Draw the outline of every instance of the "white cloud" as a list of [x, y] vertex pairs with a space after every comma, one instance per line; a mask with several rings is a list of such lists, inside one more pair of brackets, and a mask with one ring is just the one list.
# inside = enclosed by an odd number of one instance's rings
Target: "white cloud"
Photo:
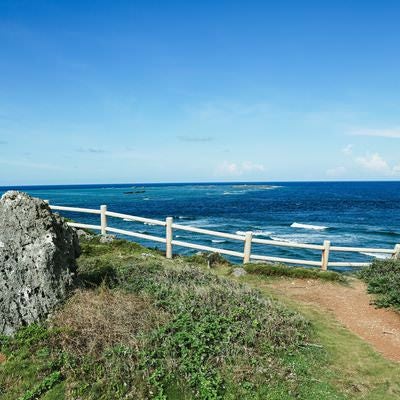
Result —
[[248, 173], [255, 172], [261, 172], [265, 170], [264, 165], [255, 163], [248, 161], [240, 162], [240, 163], [224, 161], [221, 165], [218, 166], [217, 171], [217, 175], [223, 175], [240, 176]]
[[396, 175], [400, 175], [400, 164], [396, 165], [393, 167], [393, 173]]
[[331, 168], [326, 171], [326, 175], [330, 177], [339, 177], [349, 174], [354, 174], [354, 167], [358, 166], [359, 171], [363, 170], [370, 175], [376, 177], [385, 176], [389, 177], [400, 176], [400, 164], [395, 164], [385, 159], [382, 155], [377, 152], [368, 152], [363, 155], [353, 153], [353, 145], [349, 144], [342, 148], [341, 152], [348, 157], [346, 160], [345, 166], [339, 166]]
[[353, 150], [353, 145], [351, 144], [347, 144], [346, 146], [342, 148], [342, 153], [346, 155], [351, 155]]
[[372, 154], [368, 154], [364, 156], [355, 158], [356, 163], [365, 169], [373, 172], [389, 176], [400, 176], [400, 164], [392, 165], [387, 161], [378, 153], [374, 153]]
[[358, 157], [357, 157], [355, 161], [361, 166], [366, 169], [378, 172], [382, 172], [386, 173], [390, 172], [391, 168], [386, 160], [385, 160], [377, 153], [373, 153], [375, 154], [368, 154], [364, 156]]
[[329, 169], [326, 171], [326, 175], [330, 177], [338, 177], [343, 176], [346, 172], [347, 171], [345, 167], [341, 166], [340, 166], [333, 168]]
[[400, 127], [395, 127], [397, 128], [381, 129], [369, 129], [363, 128], [354, 130], [350, 132], [352, 135], [361, 136], [384, 137], [389, 138], [400, 138]]

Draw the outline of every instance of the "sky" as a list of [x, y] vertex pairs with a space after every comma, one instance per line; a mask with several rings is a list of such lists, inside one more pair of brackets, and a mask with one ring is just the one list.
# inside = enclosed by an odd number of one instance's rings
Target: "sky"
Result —
[[0, 185], [163, 182], [336, 180], [400, 180], [400, 1], [341, 1], [178, 1], [0, 0]]

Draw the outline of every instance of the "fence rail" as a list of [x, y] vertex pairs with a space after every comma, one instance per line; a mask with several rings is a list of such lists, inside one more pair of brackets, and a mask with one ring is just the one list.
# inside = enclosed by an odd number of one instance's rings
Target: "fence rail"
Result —
[[[92, 209], [75, 207], [57, 206], [48, 204], [52, 210], [94, 214], [100, 215], [100, 225], [83, 224], [76, 222], [68, 222], [69, 225], [76, 228], [99, 230], [103, 236], [109, 232], [161, 243], [166, 244], [166, 258], [172, 258], [173, 254], [173, 246], [177, 246], [222, 254], [240, 258], [246, 263], [256, 260], [274, 262], [280, 262], [290, 264], [312, 266], [320, 267], [322, 270], [326, 270], [330, 267], [360, 267], [369, 265], [369, 263], [361, 262], [341, 262], [329, 261], [330, 253], [335, 252], [369, 253], [390, 254], [393, 258], [400, 259], [400, 244], [396, 244], [393, 249], [373, 248], [331, 246], [331, 242], [326, 239], [322, 245], [290, 242], [283, 242], [264, 239], [254, 238], [252, 232], [248, 232], [244, 235], [235, 234], [211, 230], [174, 223], [173, 218], [168, 216], [164, 221], [108, 211], [106, 205], [100, 206], [100, 209]], [[234, 240], [243, 242], [243, 252], [214, 247], [173, 239], [173, 231], [180, 230]], [[296, 248], [312, 250], [317, 250], [321, 252], [321, 261], [277, 257], [262, 255], [252, 254], [252, 244], [259, 244], [282, 247]], [[108, 226], [108, 217], [122, 219], [126, 221], [138, 222], [165, 227], [165, 237], [161, 237]]]

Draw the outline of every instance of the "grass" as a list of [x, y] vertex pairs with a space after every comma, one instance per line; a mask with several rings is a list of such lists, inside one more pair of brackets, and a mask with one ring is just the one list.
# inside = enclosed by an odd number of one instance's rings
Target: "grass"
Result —
[[301, 315], [245, 286], [217, 276], [192, 259], [181, 257], [168, 261], [158, 253], [124, 241], [102, 244], [94, 240], [83, 244], [83, 253], [79, 261], [79, 287], [74, 294], [47, 324], [22, 329], [15, 338], [2, 338], [0, 350], [8, 359], [0, 367], [0, 381], [5, 382], [2, 386], [2, 399], [38, 397], [44, 393], [49, 398], [62, 395], [66, 398], [97, 399], [194, 399], [235, 399], [239, 397], [255, 399], [287, 399], [300, 395], [306, 384], [315, 398], [334, 392], [333, 388], [313, 383], [309, 370], [302, 365], [316, 362], [321, 355], [319, 350], [308, 346], [311, 326]]
[[[318, 278], [341, 281], [333, 274], [310, 274], [309, 270], [288, 268], [255, 264], [246, 266], [249, 274], [241, 278], [245, 285], [223, 276], [233, 269], [223, 258], [202, 256], [180, 257], [168, 261], [158, 252], [124, 241], [102, 244], [97, 240], [82, 242], [83, 253], [79, 260], [78, 287], [70, 299], [45, 323], [24, 328], [13, 338], [0, 338], [0, 351], [7, 359], [0, 364], [0, 398], [5, 400], [26, 399], [236, 399], [343, 399], [347, 398], [390, 399], [389, 393], [398, 394], [399, 371], [347, 331], [335, 325], [331, 318], [282, 298], [273, 298], [264, 283], [272, 276], [294, 274], [309, 278]], [[367, 392], [365, 388], [381, 397], [361, 397]]]
[[385, 359], [368, 344], [345, 328], [333, 318], [331, 314], [316, 307], [296, 301], [283, 293], [271, 290], [271, 277], [250, 274], [240, 279], [252, 287], [259, 289], [266, 296], [271, 296], [291, 309], [300, 313], [313, 325], [313, 334], [310, 341], [317, 342], [322, 346], [324, 355], [324, 365], [319, 367], [314, 378], [332, 385], [347, 399], [380, 400], [395, 400], [400, 398], [400, 363], [393, 362]]
[[368, 284], [368, 292], [371, 293], [376, 294], [375, 304], [380, 307], [391, 307], [400, 311], [400, 260], [391, 259], [383, 260], [377, 260], [375, 259], [370, 266], [363, 268], [358, 275]]
[[319, 269], [311, 268], [290, 267], [282, 264], [277, 265], [273, 264], [246, 264], [244, 268], [248, 273], [266, 276], [285, 277], [308, 279], [319, 279], [328, 281], [343, 282], [347, 281], [343, 275], [333, 271], [323, 271]]
[[61, 380], [61, 374], [56, 357], [49, 357], [51, 350], [47, 345], [48, 341], [55, 332], [38, 325], [32, 325], [22, 329], [13, 338], [3, 337], [0, 338], [0, 350], [6, 357], [6, 361], [0, 364], [0, 399], [13, 399], [24, 400], [37, 399], [43, 394], [53, 389]]

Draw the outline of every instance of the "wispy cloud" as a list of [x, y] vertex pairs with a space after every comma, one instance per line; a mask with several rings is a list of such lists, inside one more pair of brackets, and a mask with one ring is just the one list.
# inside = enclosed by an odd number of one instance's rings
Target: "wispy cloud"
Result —
[[86, 148], [80, 148], [76, 150], [78, 152], [85, 153], [100, 154], [105, 153], [107, 152], [103, 149], [93, 147], [90, 147]]
[[178, 139], [179, 140], [185, 142], [192, 142], [196, 143], [205, 142], [210, 142], [214, 140], [213, 137], [209, 136], [191, 136], [181, 135], [177, 137]]
[[260, 172], [265, 171], [264, 165], [251, 162], [252, 161], [236, 162], [231, 162], [225, 161], [218, 166], [216, 171], [217, 175], [221, 175], [240, 176], [248, 173], [255, 172]]
[[206, 120], [212, 119], [213, 120], [222, 118], [243, 117], [251, 117], [267, 115], [271, 113], [271, 107], [268, 103], [262, 102], [250, 103], [246, 103], [230, 101], [209, 101], [186, 109], [190, 114], [198, 118]]
[[351, 144], [347, 144], [346, 146], [342, 148], [342, 153], [346, 155], [351, 155], [353, 150], [353, 145]]
[[300, 117], [302, 114], [302, 118], [306, 122], [313, 125], [332, 126], [342, 126], [345, 124], [355, 123], [353, 122], [362, 117], [362, 114], [343, 106], [341, 107], [335, 107], [327, 109], [314, 110], [310, 111], [306, 111], [298, 114]]
[[359, 129], [355, 129], [350, 132], [351, 135], [360, 136], [382, 137], [389, 138], [400, 138], [400, 130], [399, 126], [394, 128], [382, 129], [369, 129], [363, 128]]

